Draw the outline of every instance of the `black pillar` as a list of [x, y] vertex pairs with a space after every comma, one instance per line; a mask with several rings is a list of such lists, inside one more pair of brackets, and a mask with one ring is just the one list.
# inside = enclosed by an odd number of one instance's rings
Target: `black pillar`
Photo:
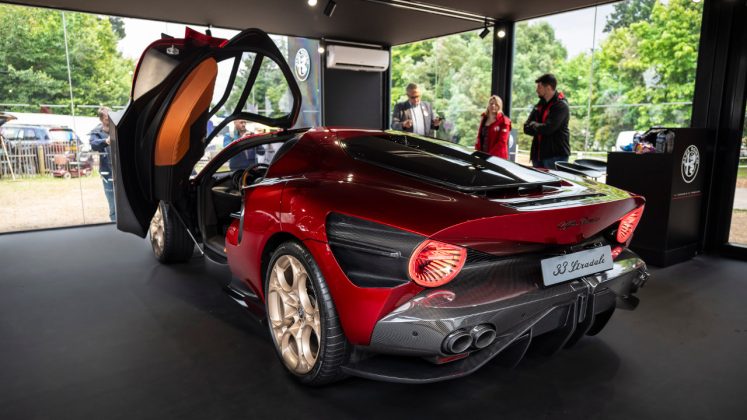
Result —
[[392, 59], [391, 46], [387, 46], [383, 47], [389, 52], [389, 65], [383, 76], [382, 90], [382, 107], [383, 105], [382, 114], [382, 122], [381, 129], [385, 130], [390, 128], [391, 114], [391, 83]]
[[[503, 100], [503, 113], [510, 116], [511, 108], [511, 83], [513, 60], [514, 29], [515, 23], [508, 21], [497, 21], [494, 25], [492, 34], [493, 38], [492, 86], [491, 87], [491, 93], [500, 96]], [[496, 35], [502, 30], [506, 35], [501, 38]]]
[[[747, 32], [744, 28], [747, 20], [747, 3], [743, 0], [711, 0], [705, 2], [702, 25], [691, 126], [701, 128], [708, 128], [716, 131], [709, 147], [712, 171], [706, 187], [708, 194], [705, 201], [701, 249], [707, 251], [734, 250], [723, 247], [728, 240], [730, 227], [728, 222], [731, 218], [738, 164], [744, 114], [747, 76]], [[740, 256], [747, 257], [747, 249], [743, 249]]]

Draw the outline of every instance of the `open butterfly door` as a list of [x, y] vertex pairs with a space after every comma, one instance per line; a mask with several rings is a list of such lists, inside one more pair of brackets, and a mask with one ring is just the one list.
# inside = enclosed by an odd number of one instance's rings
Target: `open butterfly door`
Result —
[[[144, 51], [134, 75], [130, 101], [123, 111], [111, 114], [110, 132], [118, 229], [144, 237], [159, 201], [176, 202], [185, 196], [194, 166], [203, 154], [207, 143], [232, 120], [241, 119], [283, 129], [291, 128], [297, 119], [301, 105], [301, 93], [285, 58], [270, 37], [259, 29], [249, 29], [241, 32], [229, 41], [210, 37], [187, 28], [185, 38], [165, 38], [154, 42]], [[263, 115], [247, 103], [261, 68], [269, 62], [278, 67], [288, 87], [289, 105], [287, 111], [279, 114]], [[223, 94], [215, 91], [218, 77], [218, 67], [227, 65], [230, 70]], [[223, 120], [209, 133], [208, 120], [219, 111]], [[237, 90], [233, 87], [241, 70], [245, 84]]]

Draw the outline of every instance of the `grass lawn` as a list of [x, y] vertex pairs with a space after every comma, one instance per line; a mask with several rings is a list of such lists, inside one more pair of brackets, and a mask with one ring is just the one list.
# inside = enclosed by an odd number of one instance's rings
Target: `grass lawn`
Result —
[[95, 174], [87, 177], [69, 179], [55, 178], [48, 175], [12, 180], [8, 175], [0, 180], [0, 232], [5, 232], [63, 226], [108, 222], [108, 205], [103, 190], [101, 178]]
[[747, 210], [733, 210], [730, 230], [729, 241], [732, 243], [747, 244]]

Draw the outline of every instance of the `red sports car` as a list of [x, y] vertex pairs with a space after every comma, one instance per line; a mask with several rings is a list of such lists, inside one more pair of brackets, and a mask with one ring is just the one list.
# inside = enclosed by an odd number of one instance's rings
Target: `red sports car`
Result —
[[[191, 259], [195, 243], [209, 259], [228, 264], [235, 278], [227, 290], [235, 299], [263, 315], [280, 359], [294, 376], [306, 384], [324, 384], [348, 375], [400, 382], [431, 382], [467, 375], [494, 358], [516, 365], [530, 347], [545, 354], [571, 345], [584, 335], [599, 333], [618, 305], [634, 307], [638, 300], [633, 295], [648, 277], [644, 262], [627, 248], [644, 207], [643, 198], [573, 174], [533, 169], [442, 141], [399, 132], [329, 128], [293, 129], [302, 102], [292, 71], [273, 42], [264, 32], [250, 28], [227, 42], [189, 31], [183, 39], [166, 38], [153, 43], [145, 51], [136, 71], [129, 107], [111, 118], [116, 129], [112, 136], [118, 229], [145, 237], [148, 232], [156, 258], [167, 264]], [[282, 115], [261, 115], [245, 104], [259, 84], [257, 75], [263, 67], [279, 72], [287, 85], [287, 106]], [[197, 173], [193, 170], [210, 139], [237, 118], [281, 128], [272, 134], [246, 136], [229, 144]], [[273, 143], [279, 146], [269, 164], [250, 164], [227, 172], [230, 161], [250, 149]], [[231, 69], [225, 91], [213, 107], [218, 67]], [[206, 122], [223, 108], [225, 120], [208, 133]]]

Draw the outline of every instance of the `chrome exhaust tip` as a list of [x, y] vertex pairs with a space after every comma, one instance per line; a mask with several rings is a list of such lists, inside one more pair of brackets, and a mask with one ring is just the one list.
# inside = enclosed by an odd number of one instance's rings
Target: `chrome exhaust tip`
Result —
[[476, 326], [471, 329], [470, 334], [472, 338], [472, 343], [475, 348], [480, 349], [484, 348], [492, 344], [496, 337], [496, 331], [491, 325], [487, 324], [482, 324]]
[[473, 338], [470, 334], [463, 330], [456, 330], [448, 335], [444, 340], [442, 346], [442, 350], [446, 353], [457, 354], [462, 353], [469, 349], [473, 342]]

